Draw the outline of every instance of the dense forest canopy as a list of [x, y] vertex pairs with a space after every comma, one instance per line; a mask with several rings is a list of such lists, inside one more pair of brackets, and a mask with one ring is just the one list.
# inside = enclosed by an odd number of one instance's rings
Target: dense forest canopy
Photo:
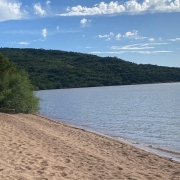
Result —
[[115, 57], [99, 57], [95, 55], [86, 54], [56, 50], [32, 49], [5, 48], [0, 48], [0, 52], [9, 58], [9, 60], [16, 64], [18, 68], [27, 70], [26, 71], [30, 74], [30, 78], [33, 85], [38, 89], [49, 89], [70, 88], [83, 87], [104, 86], [119, 85], [138, 84], [155, 83], [176, 82], [180, 82], [180, 68], [173, 68], [154, 65], [146, 64], [148, 65], [131, 63]]

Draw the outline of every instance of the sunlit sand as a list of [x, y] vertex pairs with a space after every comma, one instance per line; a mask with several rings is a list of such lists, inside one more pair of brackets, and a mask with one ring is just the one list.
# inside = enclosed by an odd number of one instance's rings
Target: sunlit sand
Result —
[[158, 156], [118, 141], [107, 137], [63, 124], [35, 115], [13, 114], [8, 114], [0, 113], [0, 180], [7, 180], [11, 179], [18, 180], [59, 180], [68, 179], [73, 180], [77, 179], [82, 180], [119, 180], [123, 179], [132, 180], [143, 180], [148, 179], [157, 180], [164, 179], [171, 180], [169, 179], [180, 180], [180, 163], [167, 158]]

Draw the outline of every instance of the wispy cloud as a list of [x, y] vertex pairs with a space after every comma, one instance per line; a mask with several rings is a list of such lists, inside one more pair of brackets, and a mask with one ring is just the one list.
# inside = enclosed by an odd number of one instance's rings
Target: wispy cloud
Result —
[[138, 44], [133, 44], [135, 45], [129, 45], [120, 47], [118, 46], [112, 46], [111, 49], [118, 50], [116, 49], [123, 50], [137, 50], [150, 49], [154, 49], [154, 47], [150, 46], [146, 45], [148, 46], [144, 46], [142, 43], [142, 45]]
[[138, 30], [134, 30], [126, 32], [123, 36], [124, 38], [133, 39], [138, 39], [136, 40], [141, 39], [147, 39], [147, 37], [143, 37], [139, 35], [138, 34]]
[[151, 42], [155, 41], [155, 39], [153, 38], [149, 38], [150, 43]]
[[163, 50], [165, 51], [161, 50], [163, 51], [132, 51], [132, 53], [136, 53], [145, 54], [154, 54], [167, 53], [172, 53], [174, 51], [169, 51]]
[[110, 34], [98, 35], [99, 38], [106, 38], [106, 40], [111, 40], [112, 37], [114, 37], [114, 33], [112, 32], [108, 33]]
[[35, 12], [35, 14], [43, 16], [44, 15], [46, 15], [46, 11], [42, 8], [40, 3], [36, 3], [35, 5], [34, 3], [34, 7], [33, 5]]
[[23, 34], [30, 35], [39, 35], [40, 34], [38, 30], [34, 31], [35, 30], [7, 30], [9, 31], [5, 31], [1, 33], [6, 34], [20, 35], [25, 35]]
[[113, 38], [117, 40], [119, 40], [123, 38], [132, 39], [140, 40], [147, 39], [147, 37], [143, 37], [139, 35], [138, 34], [138, 30], [131, 30], [133, 31], [128, 31], [123, 35], [120, 34], [122, 33], [118, 33], [116, 36], [113, 32], [108, 33], [110, 34], [98, 35], [99, 38], [107, 38], [106, 40], [110, 39], [111, 40]]
[[169, 43], [140, 43], [138, 44], [134, 44], [123, 46], [111, 46], [111, 49], [118, 50], [140, 50], [149, 49], [153, 49], [156, 47], [154, 46], [161, 45], [165, 45]]
[[49, 1], [46, 1], [47, 6], [48, 5], [52, 2], [48, 0]]
[[63, 16], [81, 16], [98, 15], [117, 14], [121, 14], [125, 13], [130, 14], [152, 13], [163, 12], [167, 13], [168, 12], [180, 12], [180, 0], [145, 0], [141, 3], [138, 3], [137, 0], [129, 0], [124, 3], [120, 3], [117, 1], [111, 1], [109, 4], [104, 2], [100, 2], [99, 4], [96, 4], [92, 7], [81, 6], [81, 5], [76, 6], [69, 8], [71, 7], [68, 7], [66, 13], [58, 14], [56, 15]]
[[93, 52], [89, 52], [92, 54], [115, 54], [113, 55], [117, 54], [130, 53], [147, 54], [150, 54], [148, 55], [153, 54], [167, 53], [171, 53], [174, 51], [169, 51], [163, 50], [165, 51], [114, 51], [102, 52], [98, 51], [100, 52], [97, 51]]
[[24, 45], [29, 45], [31, 43], [29, 42], [20, 42], [17, 44]]
[[18, 20], [26, 17], [27, 13], [27, 12], [21, 9], [21, 5], [22, 5], [19, 1], [9, 0], [0, 0], [0, 22], [10, 20]]
[[90, 26], [91, 20], [89, 20], [85, 18], [81, 19], [80, 24], [83, 26], [81, 27], [86, 27]]
[[61, 34], [70, 33], [77, 33], [82, 32], [82, 31], [78, 29], [79, 30], [67, 29], [60, 29], [59, 25], [58, 27], [57, 25], [56, 30], [53, 31], [46, 31], [48, 30], [45, 28], [41, 30], [10, 30], [2, 32], [0, 33], [5, 34], [20, 35], [30, 35], [37, 36], [41, 35], [42, 37], [42, 34], [47, 35], [47, 32], [48, 32], [48, 35], [60, 34], [63, 33]]
[[132, 44], [124, 46], [112, 46], [110, 47], [110, 51], [102, 52], [104, 51], [97, 51], [91, 52], [89, 53], [96, 54], [116, 54], [131, 53], [146, 54], [148, 55], [152, 54], [169, 53], [173, 52], [174, 51], [166, 50], [157, 50], [159, 49], [155, 46], [165, 45], [169, 43], [165, 43], [161, 42], [162, 43], [157, 42], [159, 43], [144, 43]]
[[96, 47], [92, 47], [88, 46], [84, 48], [89, 49], [95, 48]]
[[47, 35], [47, 29], [45, 28], [43, 29], [42, 30], [42, 35], [45, 39]]
[[121, 38], [121, 34], [119, 32], [116, 36], [116, 40], [120, 40]]
[[85, 26], [86, 22], [87, 24], [87, 19], [84, 18], [79, 22], [83, 25], [81, 26]]
[[173, 39], [169, 39], [169, 41], [174, 41], [172, 42], [179, 41], [180, 41], [180, 38], [175, 38]]
[[41, 41], [42, 42], [46, 40], [44, 39], [38, 38], [40, 39], [35, 39], [28, 42], [29, 41], [19, 42], [18, 43], [18, 44], [22, 45], [26, 45], [25, 46], [36, 42], [40, 42]]
[[58, 27], [57, 25], [56, 30], [52, 31], [49, 31], [45, 28], [40, 31], [31, 31], [27, 30], [11, 31], [3, 32], [7, 34], [14, 34], [12, 35], [20, 34], [24, 34], [22, 35], [26, 34], [28, 35], [30, 34], [36, 36], [40, 37], [38, 38], [30, 41], [26, 41], [18, 42], [16, 44], [24, 45], [28, 45], [36, 42], [42, 42], [46, 41], [47, 34], [48, 36], [52, 36], [56, 34], [57, 34], [61, 33], [59, 34], [72, 33], [78, 33], [82, 31], [72, 30], [59, 30], [59, 25]]
[[136, 30], [131, 31], [133, 32], [130, 31], [126, 32], [124, 36], [125, 37], [129, 37], [127, 38], [131, 37], [129, 38], [133, 37], [137, 37], [138, 31]]

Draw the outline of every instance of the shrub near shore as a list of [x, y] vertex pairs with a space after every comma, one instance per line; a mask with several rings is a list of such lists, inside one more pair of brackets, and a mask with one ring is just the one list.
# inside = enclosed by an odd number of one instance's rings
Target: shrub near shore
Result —
[[28, 75], [28, 73], [23, 70], [17, 70], [17, 69], [14, 64], [9, 61], [6, 57], [1, 54], [0, 55], [0, 111], [7, 111], [11, 110], [12, 111], [26, 113], [32, 113], [37, 111], [39, 107], [39, 99], [34, 95], [33, 91], [33, 87], [30, 82]]

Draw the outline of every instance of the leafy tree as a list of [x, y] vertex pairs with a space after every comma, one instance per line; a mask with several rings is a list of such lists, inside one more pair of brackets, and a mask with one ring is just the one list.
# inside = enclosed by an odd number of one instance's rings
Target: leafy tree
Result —
[[30, 82], [27, 72], [23, 70], [17, 70], [14, 64], [13, 64], [5, 57], [1, 54], [0, 55], [0, 110], [4, 111], [5, 110], [14, 110], [15, 112], [30, 113], [34, 112], [38, 110], [39, 100], [34, 94], [33, 91], [33, 87]]
[[0, 78], [2, 78], [3, 77], [11, 71], [11, 72], [15, 70], [15, 66], [10, 62], [9, 61], [7, 57], [4, 57], [0, 52]]

